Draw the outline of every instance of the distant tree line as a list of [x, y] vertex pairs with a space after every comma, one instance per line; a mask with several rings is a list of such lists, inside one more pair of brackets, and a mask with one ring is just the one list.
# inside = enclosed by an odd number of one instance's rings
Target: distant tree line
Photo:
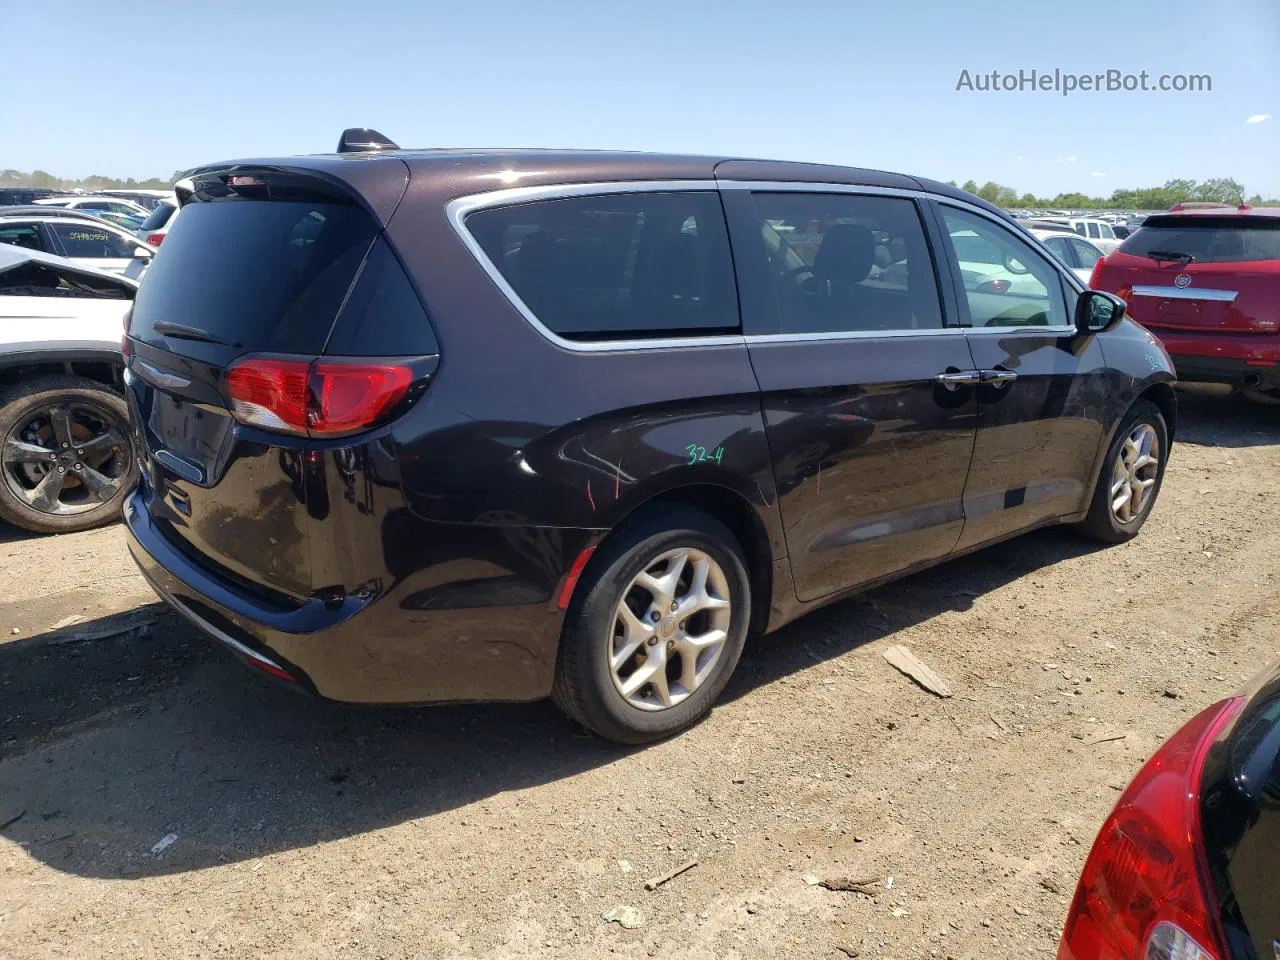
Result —
[[42, 170], [36, 170], [28, 173], [14, 169], [0, 170], [0, 187], [35, 187], [65, 190], [79, 190], [90, 192], [106, 189], [168, 189], [181, 175], [176, 171], [171, 179], [155, 177], [143, 180], [131, 178], [117, 178], [95, 175], [79, 179], [60, 178]]
[[[1060, 193], [1053, 197], [1039, 197], [1030, 193], [1019, 194], [1015, 189], [991, 181], [979, 186], [973, 179], [966, 182], [960, 187], [1001, 207], [1036, 208], [1078, 208], [1162, 210], [1184, 201], [1214, 201], [1238, 205], [1245, 202], [1256, 205], [1280, 205], [1280, 200], [1266, 199], [1257, 193], [1246, 198], [1244, 185], [1231, 178], [1216, 178], [1203, 181], [1187, 179], [1173, 179], [1159, 187], [1115, 189], [1109, 197], [1092, 197], [1080, 192]], [[957, 186], [956, 181], [948, 181], [953, 186]]]

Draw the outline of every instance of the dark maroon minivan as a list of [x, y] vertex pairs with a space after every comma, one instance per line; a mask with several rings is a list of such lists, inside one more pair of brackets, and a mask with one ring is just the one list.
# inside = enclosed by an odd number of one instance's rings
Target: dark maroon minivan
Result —
[[[211, 164], [177, 186], [183, 211], [149, 269], [127, 331], [129, 401], [144, 452], [143, 480], [125, 508], [133, 556], [162, 597], [255, 668], [323, 697], [374, 704], [553, 697], [573, 718], [616, 741], [645, 742], [684, 729], [706, 713], [727, 683], [749, 634], [772, 630], [820, 604], [1040, 526], [1066, 522], [1111, 543], [1136, 536], [1156, 499], [1174, 432], [1175, 406], [1168, 356], [1111, 295], [1091, 292], [999, 209], [937, 182], [863, 169], [708, 157], [522, 150], [400, 150], [375, 138], [351, 153]], [[1005, 283], [967, 283], [976, 270]]]

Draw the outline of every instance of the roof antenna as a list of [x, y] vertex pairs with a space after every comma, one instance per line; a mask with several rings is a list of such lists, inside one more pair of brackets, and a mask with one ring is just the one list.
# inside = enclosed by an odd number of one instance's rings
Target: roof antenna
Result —
[[342, 134], [338, 143], [337, 152], [342, 153], [394, 150], [400, 149], [398, 145], [376, 130], [365, 128], [347, 128]]

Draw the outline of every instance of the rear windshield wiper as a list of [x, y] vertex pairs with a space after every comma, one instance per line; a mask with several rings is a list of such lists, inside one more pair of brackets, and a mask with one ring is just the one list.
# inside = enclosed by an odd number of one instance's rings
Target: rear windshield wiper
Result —
[[202, 329], [184, 324], [161, 320], [152, 324], [152, 328], [163, 336], [179, 339], [184, 339], [234, 347], [241, 347], [241, 343], [229, 341]]
[[1159, 250], [1151, 250], [1146, 254], [1150, 258], [1159, 261], [1169, 260], [1170, 261], [1178, 261], [1184, 264], [1192, 263], [1195, 259], [1193, 254]]

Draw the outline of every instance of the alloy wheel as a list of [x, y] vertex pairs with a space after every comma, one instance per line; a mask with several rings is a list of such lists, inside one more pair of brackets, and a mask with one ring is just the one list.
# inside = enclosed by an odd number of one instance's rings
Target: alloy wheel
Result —
[[731, 595], [724, 569], [707, 553], [692, 548], [679, 548], [662, 553], [633, 578], [617, 604], [608, 651], [611, 674], [616, 689], [631, 706], [650, 711], [664, 710], [679, 704], [695, 692], [713, 672], [728, 639], [731, 614]]
[[6, 434], [0, 454], [4, 480], [12, 494], [32, 509], [55, 517], [87, 513], [115, 498], [130, 471], [131, 446], [126, 436], [126, 427], [115, 414], [100, 405], [81, 400], [62, 400], [28, 413]]
[[1113, 466], [1110, 494], [1112, 511], [1118, 523], [1127, 524], [1140, 516], [1152, 498], [1159, 473], [1159, 439], [1155, 428], [1147, 423], [1138, 423], [1133, 429], [1122, 445]]

